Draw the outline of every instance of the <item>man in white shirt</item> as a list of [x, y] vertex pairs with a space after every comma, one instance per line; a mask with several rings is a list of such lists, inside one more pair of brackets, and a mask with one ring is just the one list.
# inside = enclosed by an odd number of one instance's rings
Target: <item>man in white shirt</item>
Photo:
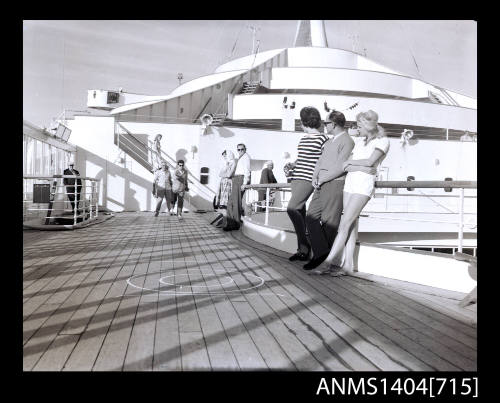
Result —
[[239, 229], [241, 222], [241, 216], [243, 211], [242, 200], [244, 192], [244, 185], [250, 184], [251, 175], [250, 164], [250, 157], [246, 151], [246, 146], [243, 144], [238, 144], [237, 149], [239, 157], [237, 163], [234, 175], [232, 179], [232, 190], [231, 195], [228, 201], [227, 212], [227, 224], [224, 228], [225, 232], [230, 230]]

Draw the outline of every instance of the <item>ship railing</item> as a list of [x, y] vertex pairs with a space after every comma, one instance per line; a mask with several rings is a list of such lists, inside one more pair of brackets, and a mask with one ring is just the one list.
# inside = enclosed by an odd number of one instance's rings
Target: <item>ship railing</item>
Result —
[[[457, 248], [458, 252], [462, 252], [463, 248], [464, 229], [467, 225], [476, 228], [477, 224], [466, 223], [464, 219], [465, 215], [464, 202], [466, 198], [477, 198], [477, 195], [465, 195], [465, 189], [477, 189], [477, 181], [375, 181], [375, 189], [393, 189], [392, 193], [375, 193], [375, 197], [422, 197], [429, 198], [440, 206], [446, 209], [448, 213], [452, 213], [458, 216], [457, 222], [443, 221], [434, 219], [430, 220], [421, 219], [386, 217], [376, 217], [381, 219], [406, 221], [452, 224], [458, 225]], [[246, 210], [251, 214], [259, 213], [264, 213], [264, 225], [269, 226], [269, 213], [273, 211], [286, 211], [291, 195], [291, 183], [276, 183], [274, 184], [251, 184], [245, 186], [245, 198]], [[454, 189], [458, 189], [458, 194], [435, 194], [429, 195], [419, 191], [419, 194], [398, 194], [399, 189], [442, 189], [446, 192], [450, 192]], [[433, 199], [440, 197], [451, 198], [458, 199], [457, 211], [454, 211]], [[475, 210], [471, 215], [478, 216]], [[418, 211], [412, 211], [412, 213], [423, 213]], [[366, 212], [367, 205], [363, 211]], [[265, 190], [265, 198], [263, 193]]]
[[[37, 220], [41, 220], [41, 225], [58, 225], [62, 224], [73, 225], [83, 225], [98, 219], [98, 210], [100, 179], [89, 177], [73, 175], [57, 175], [49, 176], [23, 175], [23, 222], [33, 219]], [[64, 184], [65, 179], [73, 179], [75, 184]], [[72, 209], [71, 201], [69, 196], [72, 196], [74, 204], [74, 209]], [[81, 180], [81, 186], [78, 184]]]

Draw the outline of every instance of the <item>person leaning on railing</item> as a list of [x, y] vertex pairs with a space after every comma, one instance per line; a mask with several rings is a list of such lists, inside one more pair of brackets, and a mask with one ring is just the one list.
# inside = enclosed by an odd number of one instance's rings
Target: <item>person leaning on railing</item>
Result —
[[303, 107], [300, 112], [302, 128], [305, 134], [300, 140], [297, 147], [297, 158], [293, 172], [291, 184], [292, 195], [287, 207], [287, 213], [294, 227], [297, 238], [297, 252], [288, 258], [291, 262], [297, 260], [304, 261], [308, 260], [311, 247], [306, 235], [306, 224], [305, 220], [306, 210], [305, 206], [308, 199], [314, 189], [311, 182], [316, 163], [320, 157], [323, 150], [323, 146], [329, 137], [319, 132], [322, 122], [319, 111], [313, 107]]
[[314, 188], [314, 192], [306, 214], [306, 224], [313, 253], [313, 259], [302, 267], [308, 270], [316, 268], [326, 259], [337, 233], [342, 212], [343, 204], [343, 194], [344, 182], [346, 173], [343, 168], [343, 164], [349, 157], [354, 146], [354, 142], [348, 134], [345, 128], [346, 119], [343, 113], [336, 111], [331, 111], [324, 123], [327, 133], [334, 136], [323, 145], [323, 151], [317, 162], [312, 179], [312, 184]]
[[[333, 276], [345, 275], [349, 271], [354, 271], [354, 253], [356, 241], [359, 215], [374, 193], [375, 187], [375, 174], [371, 174], [360, 171], [358, 167], [378, 167], [387, 154], [389, 147], [389, 141], [383, 129], [378, 123], [378, 114], [371, 110], [356, 115], [359, 136], [366, 137], [356, 140], [351, 158], [344, 163], [343, 167], [347, 174], [345, 181], [343, 197], [343, 214], [340, 221], [338, 232], [331, 249], [324, 263], [324, 267], [316, 273], [329, 273]], [[341, 261], [344, 254], [344, 262]]]
[[[266, 161], [261, 172], [260, 184], [278, 183], [276, 179], [273, 172], [273, 168], [274, 166], [273, 161]], [[258, 190], [258, 196], [259, 206], [258, 211], [262, 211], [265, 210], [265, 206], [266, 194], [267, 193], [266, 188], [262, 190]], [[269, 195], [269, 199], [268, 204], [271, 206], [274, 202], [274, 195], [275, 191], [270, 188]]]

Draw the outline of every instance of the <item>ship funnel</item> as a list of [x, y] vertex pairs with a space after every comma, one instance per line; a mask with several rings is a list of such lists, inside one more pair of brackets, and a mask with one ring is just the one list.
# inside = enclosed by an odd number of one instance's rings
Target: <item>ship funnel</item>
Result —
[[328, 46], [325, 28], [323, 20], [299, 20], [298, 23], [293, 47], [311, 46], [316, 47], [328, 47]]

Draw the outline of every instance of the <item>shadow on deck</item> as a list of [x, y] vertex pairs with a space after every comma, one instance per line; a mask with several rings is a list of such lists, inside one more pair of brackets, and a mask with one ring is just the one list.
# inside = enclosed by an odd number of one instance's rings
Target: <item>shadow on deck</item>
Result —
[[301, 270], [300, 265], [289, 262], [283, 254], [249, 240], [238, 233], [226, 233], [209, 225], [204, 214], [186, 214], [184, 220], [162, 214], [157, 219], [150, 213], [120, 213], [104, 223], [75, 231], [52, 232], [24, 231], [23, 283], [23, 366], [26, 371], [170, 370], [175, 371], [198, 370], [372, 371], [477, 371], [477, 346], [474, 308], [459, 308], [460, 293], [437, 294], [435, 290], [384, 280], [354, 276], [335, 278], [309, 275]]

